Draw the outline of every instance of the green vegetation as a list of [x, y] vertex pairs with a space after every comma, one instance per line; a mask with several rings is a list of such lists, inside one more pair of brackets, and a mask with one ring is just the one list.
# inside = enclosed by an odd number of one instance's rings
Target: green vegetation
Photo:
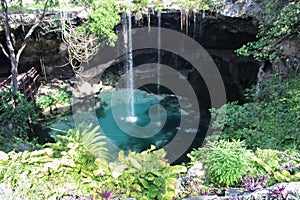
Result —
[[[212, 137], [221, 136], [217, 141], [209, 142], [202, 148], [196, 149], [188, 154], [191, 160], [188, 166], [201, 162], [200, 176], [185, 177], [187, 169], [184, 165], [171, 166], [165, 158], [166, 153], [163, 149], [157, 150], [153, 147], [140, 153], [120, 151], [115, 158], [108, 154], [105, 141], [105, 136], [92, 126], [82, 126], [75, 130], [69, 130], [66, 135], [55, 135], [55, 143], [46, 144], [38, 150], [18, 152], [18, 145], [29, 145], [31, 149], [36, 149], [35, 145], [25, 142], [30, 131], [30, 127], [28, 122], [35, 123], [37, 119], [33, 105], [27, 102], [20, 93], [9, 90], [0, 94], [1, 113], [0, 118], [0, 183], [5, 185], [7, 190], [5, 194], [0, 192], [0, 199], [14, 198], [27, 199], [58, 199], [62, 197], [73, 196], [86, 199], [105, 199], [133, 197], [139, 200], [157, 199], [161, 200], [180, 199], [194, 195], [218, 194], [223, 187], [240, 187], [246, 191], [254, 191], [260, 188], [283, 182], [300, 181], [300, 78], [298, 74], [291, 74], [285, 77], [274, 76], [274, 78], [263, 82], [258, 94], [255, 87], [246, 91], [247, 103], [240, 105], [236, 102], [229, 103], [218, 109], [212, 109], [212, 116], [215, 120], [212, 125], [215, 130]], [[284, 56], [282, 42], [295, 36], [299, 37], [300, 2], [295, 0], [284, 2], [280, 0], [264, 1], [264, 15], [262, 19], [262, 24], [259, 28], [258, 41], [248, 43], [236, 52], [241, 55], [252, 56], [257, 59], [270, 60]], [[158, 10], [164, 9], [161, 1], [136, 0], [132, 5], [116, 4], [116, 1], [82, 1], [70, 1], [77, 6], [84, 6], [92, 8], [89, 16], [73, 35], [80, 33], [85, 37], [91, 35], [97, 38], [99, 43], [112, 45], [116, 38], [114, 27], [120, 21], [119, 12], [131, 10], [137, 15], [141, 15], [149, 6]], [[60, 89], [56, 95], [47, 94], [36, 99], [36, 106], [41, 109], [50, 108], [58, 104], [69, 104], [70, 94], [66, 90]], [[183, 9], [200, 10], [213, 10], [221, 6], [221, 1], [209, 0], [184, 1]], [[271, 199], [283, 199], [281, 188], [273, 191]], [[23, 9], [21, 5], [11, 5], [11, 12], [16, 12]], [[49, 1], [50, 5], [57, 6], [57, 1]], [[292, 200], [299, 198], [299, 194], [293, 194]], [[110, 76], [109, 81], [114, 82], [115, 77]], [[96, 113], [100, 115], [103, 111], [103, 107]], [[44, 7], [43, 2], [37, 6]]]
[[276, 57], [280, 57], [284, 55], [282, 43], [283, 41], [292, 37], [296, 36], [300, 37], [300, 2], [295, 0], [290, 1], [287, 3], [285, 3], [281, 0], [277, 0], [273, 1], [263, 1], [264, 5], [264, 12], [263, 21], [261, 25], [259, 26], [258, 41], [254, 42], [250, 42], [242, 47], [236, 52], [240, 55], [247, 56], [252, 56], [257, 59], [268, 60], [273, 61]]
[[[12, 152], [8, 153], [0, 152], [0, 178], [1, 182], [9, 186], [14, 192], [15, 198], [21, 198], [25, 197], [33, 200], [38, 199], [57, 199], [63, 196], [76, 195], [84, 198], [103, 199], [109, 195], [107, 199], [119, 195], [123, 198], [128, 197], [135, 197], [138, 199], [171, 199], [175, 192], [174, 183], [179, 173], [186, 171], [185, 167], [179, 166], [170, 166], [164, 158], [165, 154], [164, 150], [155, 150], [154, 147], [138, 154], [130, 151], [126, 157], [122, 150], [119, 154], [117, 160], [109, 160], [105, 149], [103, 145], [101, 133], [97, 132], [97, 128], [90, 130], [90, 126], [83, 129], [70, 130], [68, 136], [57, 136], [57, 143], [49, 144], [44, 149], [31, 152], [26, 151], [18, 153]], [[96, 157], [95, 152], [102, 157]], [[6, 199], [4, 197], [0, 195], [1, 199]]]
[[4, 134], [4, 132], [9, 133], [24, 139], [28, 139], [28, 133], [30, 129], [30, 124], [34, 124], [37, 120], [37, 116], [35, 112], [34, 108], [32, 104], [27, 102], [27, 101], [24, 97], [24, 95], [19, 92], [14, 92], [12, 88], [9, 89], [0, 93], [0, 108], [1, 112], [0, 119], [0, 125], [2, 128], [1, 134]]
[[113, 45], [116, 39], [116, 35], [114, 31], [114, 27], [119, 23], [120, 19], [117, 6], [113, 0], [109, 0], [105, 1], [94, 1], [91, 3], [92, 9], [91, 13], [89, 15], [87, 22], [83, 24], [79, 31], [90, 32], [95, 36], [98, 37], [100, 44], [105, 43], [111, 45]]
[[[299, 75], [291, 75], [284, 79], [277, 77], [264, 82], [261, 91], [257, 97], [253, 88], [247, 95], [252, 101], [239, 106], [236, 102], [226, 104], [218, 110], [213, 109], [212, 113], [215, 120], [212, 127], [216, 128], [215, 134], [219, 134], [222, 139], [237, 139], [244, 140], [248, 148], [255, 150], [256, 148], [281, 150], [294, 149], [298, 151], [300, 150], [300, 146], [299, 142], [300, 138], [300, 117], [300, 92], [299, 88], [300, 84], [300, 79]], [[225, 127], [221, 130], [217, 130], [222, 128], [223, 122]]]
[[69, 105], [70, 103], [70, 101], [71, 93], [65, 89], [62, 88], [58, 90], [57, 94], [49, 95], [42, 95], [38, 97], [35, 101], [36, 106], [41, 109], [51, 108], [50, 109], [50, 111], [52, 107], [58, 105], [58, 104], [65, 105]]
[[300, 169], [298, 169], [300, 161], [300, 154], [292, 150], [286, 151], [278, 151], [270, 149], [257, 149], [254, 151], [245, 149], [244, 142], [236, 141], [229, 142], [224, 140], [214, 142], [210, 143], [206, 146], [192, 151], [189, 155], [194, 161], [202, 162], [204, 166], [205, 174], [207, 177], [203, 183], [207, 186], [213, 185], [219, 187], [237, 187], [243, 185], [243, 179], [244, 175], [252, 176], [256, 175], [266, 177], [266, 185], [271, 185], [278, 183], [296, 181], [300, 181]]
[[239, 185], [242, 176], [247, 172], [249, 165], [250, 158], [249, 157], [250, 153], [246, 150], [244, 142], [236, 141], [234, 140], [230, 143], [223, 140], [219, 140], [221, 141], [206, 144], [208, 145], [204, 148], [208, 151], [203, 153], [206, 155], [202, 163], [207, 166], [206, 174], [210, 182], [217, 186], [222, 187], [228, 187], [232, 186]]
[[[191, 158], [191, 165], [201, 162], [203, 165], [202, 169], [205, 174], [205, 179], [195, 180], [192, 178], [185, 187], [181, 187], [182, 191], [180, 197], [185, 197], [192, 194], [191, 189], [198, 185], [198, 190], [192, 189], [200, 194], [216, 194], [219, 192], [213, 191], [213, 187], [244, 187], [246, 191], [254, 191], [262, 187], [270, 186], [279, 183], [296, 181], [300, 181], [300, 158], [299, 133], [300, 122], [299, 118], [300, 114], [300, 92], [299, 88], [300, 82], [300, 78], [298, 74], [291, 74], [283, 79], [277, 76], [263, 83], [259, 94], [256, 93], [255, 88], [247, 90], [246, 95], [249, 102], [239, 106], [236, 102], [226, 104], [218, 109], [212, 109], [212, 115], [215, 120], [213, 123], [214, 135], [207, 139], [208, 141], [207, 145], [203, 148], [196, 149], [187, 155]], [[273, 191], [277, 199], [282, 199], [282, 194], [277, 191]], [[210, 143], [209, 141], [217, 136], [221, 138]], [[290, 195], [289, 198], [293, 199], [297, 199], [297, 193], [296, 196]]]

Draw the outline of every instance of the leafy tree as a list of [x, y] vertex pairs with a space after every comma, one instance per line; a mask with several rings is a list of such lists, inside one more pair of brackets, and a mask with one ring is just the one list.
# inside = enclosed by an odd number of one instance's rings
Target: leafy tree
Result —
[[[10, 25], [11, 18], [9, 17], [8, 8], [8, 4], [7, 0], [1, 0], [1, 6], [4, 17], [4, 28], [6, 39], [6, 44], [7, 50], [0, 42], [0, 47], [2, 50], [5, 56], [6, 56], [10, 59], [11, 65], [11, 71], [14, 89], [14, 91], [18, 91], [17, 76], [18, 70], [20, 57], [25, 48], [30, 37], [34, 31], [40, 24], [44, 18], [45, 16], [45, 12], [48, 7], [56, 4], [56, 0], [47, 0], [43, 3], [44, 5], [43, 11], [41, 15], [37, 17], [36, 17], [34, 22], [31, 26], [28, 31], [24, 33], [25, 36], [21, 45], [17, 50], [15, 36]], [[20, 20], [18, 25], [24, 27], [25, 25], [25, 21]], [[22, 5], [22, 1], [19, 1], [20, 5]]]

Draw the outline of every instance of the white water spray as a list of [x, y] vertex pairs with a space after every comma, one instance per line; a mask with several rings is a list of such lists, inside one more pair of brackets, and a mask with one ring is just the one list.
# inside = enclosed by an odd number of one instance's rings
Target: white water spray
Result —
[[160, 94], [160, 90], [161, 76], [160, 78], [161, 74], [160, 75], [161, 71], [160, 67], [161, 61], [161, 13], [162, 12], [158, 11], [158, 34], [157, 47], [158, 45], [157, 50], [158, 48], [157, 53], [158, 58], [157, 63], [157, 91], [158, 95]]
[[125, 66], [127, 78], [126, 79], [126, 85], [129, 92], [129, 97], [128, 101], [129, 101], [128, 113], [129, 117], [128, 116], [128, 121], [132, 122], [136, 121], [134, 104], [135, 104], [134, 95], [134, 84], [133, 69], [133, 65], [132, 44], [132, 17], [130, 12], [128, 12], [127, 16], [126, 13], [123, 14], [122, 25], [124, 41], [124, 45], [126, 50], [125, 57]]

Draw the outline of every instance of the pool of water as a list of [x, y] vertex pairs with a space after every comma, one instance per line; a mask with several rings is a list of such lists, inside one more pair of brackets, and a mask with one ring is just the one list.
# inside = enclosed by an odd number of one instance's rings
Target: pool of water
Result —
[[[181, 116], [181, 112], [177, 98], [171, 95], [157, 95], [140, 90], [134, 90], [134, 108], [130, 108], [130, 105], [129, 101], [133, 100], [128, 97], [129, 92], [126, 88], [121, 90], [109, 91], [101, 94], [96, 98], [102, 101], [102, 108], [98, 108], [96, 112], [101, 131], [107, 138], [112, 143], [119, 148], [125, 150], [130, 150], [139, 152], [148, 148], [152, 145], [154, 145], [158, 148], [162, 148], [170, 142], [176, 134], [180, 124]], [[55, 119], [50, 124], [50, 135], [61, 134], [65, 134], [65, 131], [69, 129], [75, 128], [73, 117], [71, 114], [66, 116]], [[135, 113], [131, 113], [133, 109]]]

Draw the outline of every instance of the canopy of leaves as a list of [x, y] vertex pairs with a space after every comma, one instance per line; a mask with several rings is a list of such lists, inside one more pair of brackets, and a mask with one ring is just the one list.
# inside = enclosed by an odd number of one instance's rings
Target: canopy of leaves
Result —
[[115, 40], [117, 39], [114, 30], [115, 25], [119, 23], [120, 19], [117, 6], [113, 0], [109, 0], [105, 1], [103, 0], [99, 0], [101, 1], [96, 1], [92, 2], [92, 10], [88, 18], [87, 22], [83, 24], [80, 30], [90, 31], [93, 35], [98, 37], [99, 38], [99, 42], [101, 43], [105, 42], [107, 44], [112, 45]]

